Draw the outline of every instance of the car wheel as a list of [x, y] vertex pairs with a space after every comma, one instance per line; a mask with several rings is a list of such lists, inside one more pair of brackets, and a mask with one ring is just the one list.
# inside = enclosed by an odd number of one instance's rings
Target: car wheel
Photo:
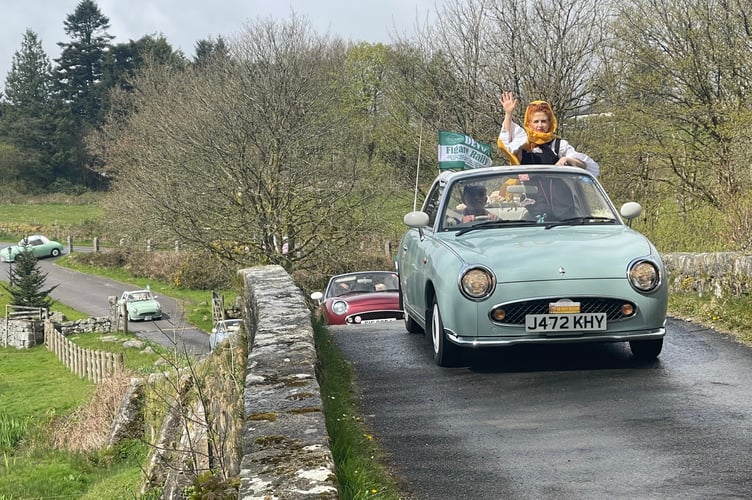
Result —
[[55, 248], [56, 249], [52, 249], [51, 253], [51, 257], [58, 257], [61, 253], [59, 249]]
[[629, 341], [630, 347], [634, 357], [640, 360], [651, 360], [657, 358], [661, 352], [663, 344], [663, 339], [653, 339], [651, 340], [637, 340]]
[[448, 340], [444, 331], [444, 327], [439, 307], [435, 299], [434, 300], [430, 324], [430, 330], [435, 361], [438, 366], [447, 367], [453, 366], [457, 364], [460, 352], [460, 347], [452, 343]]
[[405, 328], [408, 333], [415, 333], [413, 334], [423, 333], [423, 329], [416, 321], [412, 319], [406, 311], [404, 311], [404, 318]]

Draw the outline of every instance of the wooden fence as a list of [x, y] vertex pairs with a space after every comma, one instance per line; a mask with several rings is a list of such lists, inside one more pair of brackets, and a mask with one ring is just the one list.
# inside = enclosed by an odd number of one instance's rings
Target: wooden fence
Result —
[[45, 344], [50, 351], [56, 354], [59, 360], [74, 373], [82, 378], [86, 377], [90, 382], [97, 383], [124, 370], [123, 353], [113, 353], [102, 351], [86, 349], [79, 346], [72, 342], [56, 329], [51, 321], [47, 320], [44, 326]]

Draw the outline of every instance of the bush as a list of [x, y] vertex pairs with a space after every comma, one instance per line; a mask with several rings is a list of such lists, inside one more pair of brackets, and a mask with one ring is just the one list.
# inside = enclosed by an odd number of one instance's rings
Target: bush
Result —
[[200, 251], [135, 251], [126, 247], [121, 247], [110, 251], [73, 254], [71, 258], [77, 263], [99, 267], [122, 268], [128, 271], [137, 277], [150, 279], [170, 283], [179, 288], [201, 290], [222, 289], [232, 282], [235, 275], [235, 270], [228, 267], [206, 252]]

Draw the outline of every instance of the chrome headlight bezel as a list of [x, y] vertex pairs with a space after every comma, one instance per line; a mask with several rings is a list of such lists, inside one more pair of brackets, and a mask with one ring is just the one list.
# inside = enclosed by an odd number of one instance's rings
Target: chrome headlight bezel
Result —
[[641, 293], [651, 293], [659, 289], [663, 278], [660, 268], [657, 263], [652, 260], [651, 259], [638, 259], [630, 263], [627, 269], [627, 278], [632, 288]]
[[337, 315], [342, 315], [347, 312], [349, 307], [347, 302], [342, 300], [337, 300], [332, 303], [331, 309], [333, 313]]
[[458, 281], [458, 286], [462, 295], [468, 299], [474, 301], [481, 301], [486, 299], [494, 293], [497, 281], [494, 273], [487, 267], [478, 265], [474, 265], [463, 270], [460, 274]]

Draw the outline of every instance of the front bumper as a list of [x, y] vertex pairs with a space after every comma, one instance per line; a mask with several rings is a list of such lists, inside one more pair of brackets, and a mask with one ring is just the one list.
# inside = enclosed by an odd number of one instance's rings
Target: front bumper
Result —
[[535, 336], [501, 337], [465, 337], [457, 335], [450, 331], [446, 331], [447, 338], [452, 342], [459, 345], [476, 347], [491, 346], [506, 346], [524, 344], [573, 343], [596, 342], [622, 342], [636, 340], [651, 340], [663, 338], [666, 333], [665, 326], [652, 330], [629, 332], [597, 332], [578, 334]]

